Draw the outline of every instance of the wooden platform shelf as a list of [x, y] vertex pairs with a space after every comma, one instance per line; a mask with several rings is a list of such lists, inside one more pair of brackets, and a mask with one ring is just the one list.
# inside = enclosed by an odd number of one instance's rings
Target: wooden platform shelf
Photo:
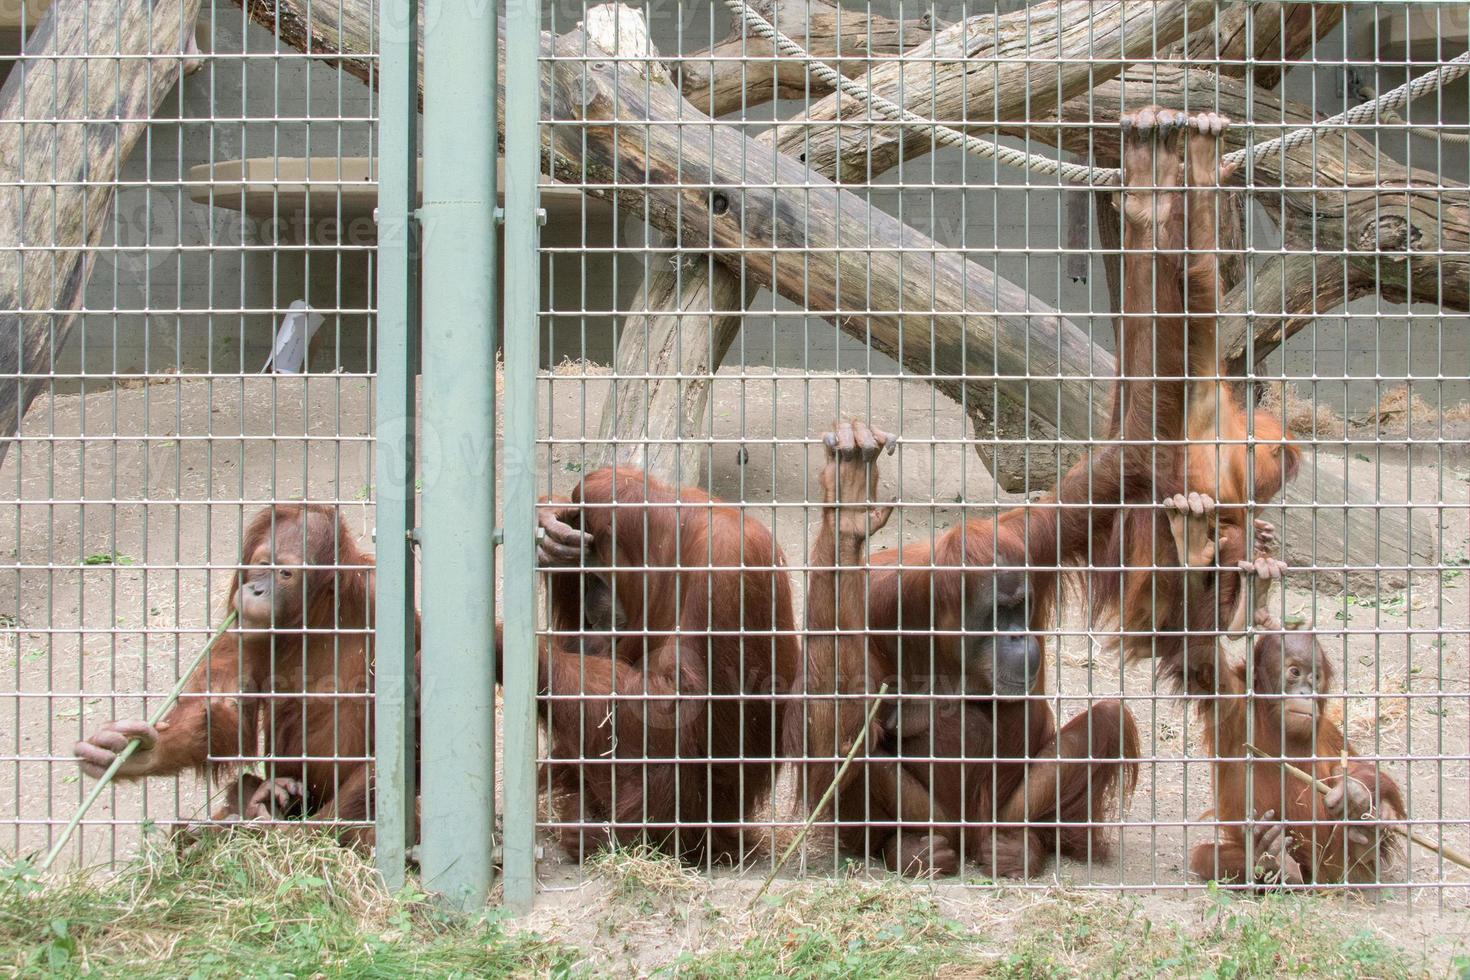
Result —
[[[370, 218], [377, 203], [376, 171], [372, 157], [265, 157], [223, 161], [189, 168], [189, 194], [193, 201], [262, 218], [305, 214], [313, 220]], [[553, 183], [543, 177], [541, 199], [550, 220], [561, 222], [578, 221], [585, 215], [590, 225], [610, 222], [611, 208], [606, 202], [585, 196], [578, 188]], [[503, 200], [503, 164], [500, 191]]]
[[49, 8], [52, 0], [27, 0], [22, 11], [22, 0], [0, 0], [0, 32], [14, 33], [18, 45], [19, 32], [23, 26], [28, 32], [36, 27], [45, 11]]

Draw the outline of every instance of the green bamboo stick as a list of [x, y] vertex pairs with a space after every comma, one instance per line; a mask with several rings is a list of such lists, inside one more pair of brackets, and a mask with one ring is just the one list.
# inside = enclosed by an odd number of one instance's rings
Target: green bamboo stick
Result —
[[[73, 835], [86, 814], [122, 766], [136, 750], [141, 743], [140, 739], [133, 737], [98, 780], [40, 865], [42, 872], [49, 869]], [[187, 670], [182, 673], [170, 693], [149, 719], [149, 724], [156, 726], [177, 701], [188, 681], [215, 643], [236, 620], [238, 611], [232, 610], [210, 640], [201, 650]]]
[[863, 743], [865, 734], [869, 729], [889, 687], [888, 683], [884, 682], [876, 694], [873, 706], [869, 711], [862, 730], [854, 740], [843, 762], [821, 798], [813, 809], [804, 826], [776, 863], [758, 891], [748, 906], [752, 909], [768, 889], [776, 876], [798, 846], [802, 843], [835, 791], [853, 760], [859, 746]]

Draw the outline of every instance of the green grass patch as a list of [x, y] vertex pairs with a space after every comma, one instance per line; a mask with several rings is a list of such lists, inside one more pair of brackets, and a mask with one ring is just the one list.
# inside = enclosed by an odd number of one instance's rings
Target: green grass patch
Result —
[[766, 899], [744, 940], [716, 950], [681, 956], [656, 975], [665, 977], [698, 978], [818, 977], [911, 978], [981, 964], [977, 936], [958, 922], [946, 917], [928, 891], [898, 880], [879, 883], [851, 880], [827, 882], [785, 898]]
[[160, 847], [113, 874], [76, 874], [45, 881], [25, 862], [0, 866], [0, 974], [117, 977], [343, 977], [542, 976], [567, 973], [576, 963], [576, 953], [531, 933], [514, 930], [492, 911], [473, 918], [448, 915], [435, 908], [423, 894], [410, 889], [397, 896], [386, 893], [370, 864], [326, 836], [293, 833], [209, 835], [181, 853]]
[[1432, 975], [1422, 958], [1411, 957], [1362, 925], [1332, 914], [1337, 902], [1308, 895], [1283, 895], [1260, 898], [1236, 898], [1216, 891], [1202, 903], [1203, 916], [1184, 922], [1154, 923], [1136, 902], [1111, 898], [1059, 902], [1049, 912], [1039, 913], [1011, 950], [997, 959], [995, 975], [1027, 978], [1090, 975], [1113, 977], [1194, 977], [1218, 980], [1282, 977], [1343, 977], [1404, 978]]
[[541, 934], [489, 910], [473, 917], [445, 913], [414, 885], [389, 895], [366, 860], [321, 834], [281, 832], [212, 834], [185, 848], [159, 847], [114, 872], [41, 877], [26, 863], [0, 864], [0, 976], [199, 977], [621, 977], [647, 974], [663, 978], [1160, 977], [1212, 978], [1337, 977], [1397, 978], [1465, 975], [1463, 937], [1406, 934], [1380, 911], [1333, 896], [1120, 896], [1103, 892], [979, 890], [865, 875], [785, 883], [750, 907], [757, 880], [709, 878], [646, 848], [626, 848], [591, 859], [586, 884], [567, 901], [545, 896]]
[[113, 552], [98, 552], [83, 557], [81, 564], [85, 566], [132, 566], [135, 562], [132, 557], [124, 554]]

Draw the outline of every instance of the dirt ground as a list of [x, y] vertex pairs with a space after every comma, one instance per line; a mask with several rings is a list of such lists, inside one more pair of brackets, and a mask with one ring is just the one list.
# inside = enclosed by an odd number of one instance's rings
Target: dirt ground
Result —
[[[372, 530], [371, 391], [364, 378], [326, 375], [309, 379], [190, 379], [52, 398], [35, 406], [0, 475], [0, 613], [15, 622], [0, 622], [0, 851], [27, 852], [43, 847], [87, 791], [69, 757], [72, 741], [111, 717], [138, 715], [170, 686], [215, 622], [237, 551], [241, 521], [267, 500], [305, 497], [343, 502], [353, 526], [367, 536]], [[1344, 590], [1340, 576], [1289, 575], [1285, 611], [1315, 628], [1343, 674], [1341, 711], [1360, 752], [1382, 755], [1406, 791], [1416, 830], [1470, 852], [1470, 589], [1465, 576], [1470, 449], [1444, 437], [1410, 454], [1391, 426], [1317, 445], [1320, 466], [1335, 466], [1384, 504], [1411, 504], [1436, 529], [1443, 570], [1356, 579]], [[723, 372], [714, 388], [709, 487], [771, 525], [791, 561], [807, 552], [820, 455], [816, 437], [836, 416], [866, 415], [902, 436], [899, 454], [886, 462], [882, 491], [902, 501], [898, 516], [874, 541], [876, 547], [925, 539], [966, 516], [985, 517], [1007, 502], [967, 442], [970, 428], [960, 408], [922, 383], [882, 378]], [[1094, 698], [1125, 694], [1145, 733], [1143, 773], [1111, 858], [1087, 864], [1065, 861], [1035, 878], [1036, 885], [1095, 885], [1168, 890], [1191, 884], [1183, 866], [1188, 845], [1208, 833], [1196, 820], [1209, 804], [1208, 766], [1199, 761], [1198, 724], [1175, 699], [1156, 694], [1147, 666], [1123, 666], [1071, 602], [1049, 682], [1058, 715], [1069, 717]], [[553, 439], [540, 456], [546, 490], [564, 492], [595, 462], [583, 440], [593, 437], [609, 380], [603, 371], [564, 364], [542, 386], [542, 415]], [[206, 797], [203, 781], [187, 776], [107, 791], [90, 815], [77, 856], [91, 863], [133, 851], [139, 823], [200, 816]], [[1464, 908], [1470, 875], [1416, 848], [1385, 900], [1399, 906]], [[541, 871], [550, 907], [580, 901], [585, 875], [548, 840]], [[769, 864], [763, 859], [746, 871], [714, 870], [716, 878], [760, 878]], [[806, 855], [806, 870], [830, 874], [836, 860], [819, 852]], [[776, 799], [770, 819], [791, 821], [789, 792]], [[1287, 541], [1288, 552], [1299, 565], [1311, 542]]]

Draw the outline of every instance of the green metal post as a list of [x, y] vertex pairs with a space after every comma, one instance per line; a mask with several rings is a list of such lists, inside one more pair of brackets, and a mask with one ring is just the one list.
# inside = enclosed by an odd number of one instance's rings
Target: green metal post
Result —
[[534, 630], [536, 605], [535, 552], [536, 469], [534, 463], [537, 422], [536, 397], [539, 349], [539, 171], [539, 69], [541, 8], [539, 0], [515, 0], [507, 8], [505, 103], [505, 239], [506, 271], [505, 406], [507, 414], [505, 449], [509, 464], [505, 469], [504, 548], [507, 573], [503, 587], [505, 660], [504, 713], [504, 902], [514, 913], [529, 912], [535, 890], [536, 736], [535, 702], [538, 672]]
[[380, 95], [379, 113], [376, 434], [376, 549], [375, 651], [376, 855], [378, 868], [390, 890], [403, 884], [407, 849], [414, 838], [415, 612], [413, 555], [408, 535], [414, 524], [417, 342], [418, 326], [418, 254], [413, 212], [417, 190], [417, 0], [382, 0], [379, 7]]
[[422, 778], [423, 784], [421, 868], [426, 889], [440, 893], [447, 904], [467, 909], [484, 904], [491, 884], [494, 813], [494, 556], [494, 356], [497, 330], [496, 275], [497, 17], [495, 7], [475, 0], [438, 0], [428, 6], [424, 34], [424, 188], [421, 220], [423, 259], [423, 589]]

